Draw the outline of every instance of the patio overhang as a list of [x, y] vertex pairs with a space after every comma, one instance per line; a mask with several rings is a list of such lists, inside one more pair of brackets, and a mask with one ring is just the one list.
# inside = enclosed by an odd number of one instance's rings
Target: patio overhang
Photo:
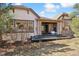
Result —
[[51, 19], [44, 18], [40, 18], [36, 20], [39, 21], [44, 22], [48, 22], [53, 23], [51, 22], [55, 23], [54, 22], [56, 23], [59, 22], [63, 22], [63, 20]]

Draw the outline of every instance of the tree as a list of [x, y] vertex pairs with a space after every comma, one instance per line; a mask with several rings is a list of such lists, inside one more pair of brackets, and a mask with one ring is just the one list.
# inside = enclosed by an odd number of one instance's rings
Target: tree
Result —
[[79, 16], [79, 3], [76, 4], [72, 7], [76, 10], [70, 13], [72, 14], [70, 14], [72, 18], [71, 27], [74, 33], [78, 36], [79, 36], [79, 17], [76, 16]]
[[78, 11], [79, 9], [79, 3], [77, 3], [72, 7]]
[[79, 18], [76, 17], [72, 19], [71, 26], [72, 29], [77, 36], [79, 36]]
[[0, 42], [2, 39], [2, 35], [5, 31], [10, 29], [11, 27], [12, 21], [12, 17], [9, 13], [9, 10], [13, 8], [12, 7], [11, 4], [6, 5], [5, 3], [0, 3]]

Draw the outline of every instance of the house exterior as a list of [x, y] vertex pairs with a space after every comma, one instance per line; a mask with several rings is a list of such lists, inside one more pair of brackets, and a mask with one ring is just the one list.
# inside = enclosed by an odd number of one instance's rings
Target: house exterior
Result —
[[52, 31], [52, 30], [56, 32], [57, 34], [61, 34], [65, 35], [66, 33], [66, 35], [70, 33], [71, 29], [70, 31], [70, 25], [71, 19], [68, 14], [64, 13], [59, 16], [55, 19], [44, 18], [39, 16], [33, 9], [27, 7], [21, 6], [15, 6], [17, 5], [13, 6], [15, 8], [12, 10], [10, 10], [10, 14], [14, 16], [13, 17], [14, 22], [13, 23], [13, 27], [16, 32], [23, 32], [28, 34], [28, 36], [26, 37], [30, 38], [32, 36], [46, 34]]

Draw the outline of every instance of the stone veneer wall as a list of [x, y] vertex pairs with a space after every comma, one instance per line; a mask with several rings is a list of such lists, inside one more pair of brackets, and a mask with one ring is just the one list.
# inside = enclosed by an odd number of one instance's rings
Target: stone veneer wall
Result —
[[28, 34], [26, 33], [7, 33], [2, 35], [3, 40], [7, 40], [8, 42], [21, 41], [25, 41], [23, 42], [27, 41], [28, 37]]

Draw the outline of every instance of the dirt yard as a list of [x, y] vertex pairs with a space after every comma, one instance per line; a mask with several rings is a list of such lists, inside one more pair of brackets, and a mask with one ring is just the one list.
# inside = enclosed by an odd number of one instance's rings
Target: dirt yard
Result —
[[[56, 40], [50, 41], [38, 42], [34, 42], [29, 45], [26, 45], [26, 44], [23, 46], [16, 46], [18, 47], [13, 46], [13, 48], [4, 49], [1, 51], [0, 49], [0, 55], [11, 56], [79, 56], [79, 38], [72, 38], [74, 39], [70, 39]], [[7, 52], [4, 51], [7, 50]]]

